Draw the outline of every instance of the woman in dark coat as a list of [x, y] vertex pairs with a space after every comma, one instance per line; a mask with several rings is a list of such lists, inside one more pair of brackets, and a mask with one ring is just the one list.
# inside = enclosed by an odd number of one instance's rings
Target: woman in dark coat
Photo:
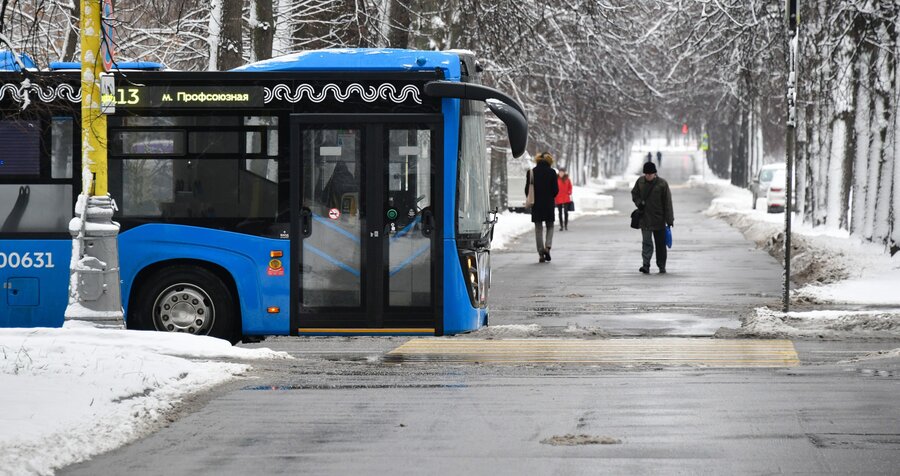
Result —
[[[542, 153], [535, 156], [536, 165], [526, 177], [525, 192], [527, 196], [533, 179], [534, 187], [534, 203], [531, 210], [532, 219], [535, 229], [536, 246], [539, 256], [539, 262], [551, 261], [550, 252], [554, 229], [554, 218], [555, 198], [558, 193], [558, 179], [556, 171], [551, 167], [553, 160], [552, 154]], [[546, 224], [546, 239], [544, 239], [544, 229]]]

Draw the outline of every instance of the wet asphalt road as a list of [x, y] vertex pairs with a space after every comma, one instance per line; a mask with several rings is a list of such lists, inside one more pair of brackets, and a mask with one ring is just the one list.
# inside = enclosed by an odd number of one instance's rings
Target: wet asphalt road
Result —
[[[512, 474], [895, 474], [900, 466], [900, 359], [844, 362], [867, 351], [900, 347], [899, 342], [793, 342], [802, 365], [790, 368], [746, 369], [522, 363], [501, 365], [397, 362], [384, 359], [384, 354], [409, 339], [398, 337], [272, 338], [259, 345], [292, 353], [295, 361], [254, 363], [254, 373], [188, 401], [173, 423], [131, 445], [60, 471], [62, 475], [426, 474]], [[542, 335], [562, 336], [569, 325], [596, 330], [597, 336], [710, 335], [721, 326], [736, 327], [740, 316], [758, 305], [777, 305], [780, 298], [780, 270], [775, 262], [727, 226], [698, 214], [709, 200], [702, 190], [675, 188], [676, 235], [667, 275], [640, 275], [640, 235], [627, 227], [627, 195], [615, 192], [619, 216], [584, 217], [570, 223], [570, 230], [557, 235], [551, 264], [538, 264], [530, 237], [495, 256], [492, 325], [539, 323]]]

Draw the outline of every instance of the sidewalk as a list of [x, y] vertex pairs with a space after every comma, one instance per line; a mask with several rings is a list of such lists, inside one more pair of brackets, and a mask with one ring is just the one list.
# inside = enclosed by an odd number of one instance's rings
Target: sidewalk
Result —
[[492, 256], [493, 270], [489, 324], [497, 335], [650, 336], [673, 335], [710, 336], [721, 327], [738, 329], [740, 317], [750, 315], [757, 306], [778, 307], [781, 297], [782, 270], [776, 260], [744, 238], [741, 233], [722, 221], [704, 216], [712, 197], [705, 189], [684, 187], [671, 181], [675, 211], [674, 244], [669, 253], [666, 275], [659, 275], [654, 262], [649, 276], [638, 272], [641, 262], [641, 233], [629, 227], [629, 216], [633, 207], [627, 190], [612, 190], [619, 215], [587, 216], [570, 222], [568, 231], [555, 231], [551, 263], [539, 263], [531, 230]]

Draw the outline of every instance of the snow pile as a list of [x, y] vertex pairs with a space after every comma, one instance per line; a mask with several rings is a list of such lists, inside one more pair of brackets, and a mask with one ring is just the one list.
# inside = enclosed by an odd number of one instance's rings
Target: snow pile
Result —
[[[802, 338], [900, 338], [900, 256], [892, 258], [882, 246], [864, 242], [844, 231], [805, 225], [795, 216], [792, 225], [792, 282], [800, 287], [792, 291], [792, 302], [798, 304], [813, 304], [843, 308], [857, 307], [857, 310], [828, 310], [782, 313], [765, 308], [757, 309], [754, 315], [746, 318], [738, 334], [748, 336]], [[705, 186], [715, 197], [705, 214], [723, 219], [778, 259], [783, 260], [784, 214], [767, 214], [763, 209], [751, 210], [752, 197], [749, 191], [734, 186], [723, 180], [706, 181], [692, 176], [691, 184]]]
[[765, 308], [757, 308], [755, 314], [745, 319], [741, 328], [737, 331], [738, 335], [769, 338], [805, 338], [838, 339], [851, 337], [856, 338], [900, 338], [900, 313], [879, 311], [838, 311], [832, 310], [783, 313]]
[[531, 219], [531, 215], [526, 213], [516, 213], [507, 211], [499, 214], [497, 223], [494, 228], [493, 239], [491, 245], [492, 250], [503, 250], [518, 236], [526, 233], [534, 229]]
[[[845, 231], [805, 225], [795, 216], [792, 225], [792, 282], [802, 287], [792, 294], [794, 300], [816, 303], [834, 303], [860, 305], [900, 306], [900, 294], [895, 291], [900, 288], [900, 254], [891, 257], [882, 246], [862, 241]], [[694, 180], [695, 184], [702, 183], [716, 196], [705, 214], [723, 219], [778, 259], [783, 260], [784, 214], [769, 214], [762, 210], [751, 210], [752, 199], [749, 191], [738, 188], [723, 180], [701, 182]]]
[[0, 329], [0, 406], [3, 410], [0, 420], [0, 474], [52, 474], [54, 469], [84, 460], [93, 455], [111, 450], [136, 439], [165, 423], [162, 418], [174, 410], [182, 398], [229, 380], [249, 370], [249, 365], [196, 359], [237, 359], [244, 360], [290, 358], [287, 354], [266, 349], [245, 349], [232, 347], [227, 341], [191, 335], [104, 329], [72, 321], [63, 329]]
[[878, 351], [867, 353], [861, 356], [852, 358], [840, 363], [852, 363], [857, 362], [884, 359], [895, 359], [900, 358], [900, 348], [895, 349]]
[[464, 336], [466, 338], [477, 338], [481, 339], [488, 338], [509, 338], [536, 337], [541, 334], [542, 326], [535, 324], [530, 324], [526, 325], [509, 325], [487, 326], [480, 329], [474, 332], [469, 333]]
[[572, 337], [592, 337], [594, 336], [607, 338], [609, 336], [608, 332], [598, 327], [582, 326], [576, 323], [568, 323], [566, 328], [562, 330], [564, 335]]

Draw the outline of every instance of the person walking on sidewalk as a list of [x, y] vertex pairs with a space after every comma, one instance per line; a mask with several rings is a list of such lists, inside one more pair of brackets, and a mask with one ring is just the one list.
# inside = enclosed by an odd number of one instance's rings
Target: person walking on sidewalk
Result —
[[639, 271], [649, 275], [650, 261], [653, 255], [655, 244], [656, 254], [656, 263], [661, 274], [666, 273], [667, 252], [665, 243], [666, 235], [666, 227], [672, 227], [674, 223], [674, 217], [670, 187], [666, 181], [657, 175], [656, 166], [651, 162], [646, 162], [643, 167], [643, 176], [638, 178], [631, 192], [633, 201], [636, 206], [641, 212], [640, 222], [643, 241], [642, 252], [643, 263]]
[[[539, 262], [551, 261], [550, 252], [554, 229], [554, 208], [555, 198], [558, 193], [558, 179], [556, 171], [552, 168], [553, 156], [547, 152], [536, 155], [535, 159], [536, 165], [526, 177], [525, 192], [527, 197], [531, 185], [533, 182], [534, 203], [531, 210], [532, 219], [535, 229], [536, 248], [539, 255]], [[544, 239], [544, 225], [546, 225], [546, 239]]]
[[560, 231], [567, 230], [568, 218], [569, 211], [574, 210], [574, 204], [572, 201], [572, 192], [573, 188], [572, 183], [568, 175], [565, 167], [559, 167], [558, 172], [558, 193], [555, 198], [555, 202], [559, 215], [560, 227]]

